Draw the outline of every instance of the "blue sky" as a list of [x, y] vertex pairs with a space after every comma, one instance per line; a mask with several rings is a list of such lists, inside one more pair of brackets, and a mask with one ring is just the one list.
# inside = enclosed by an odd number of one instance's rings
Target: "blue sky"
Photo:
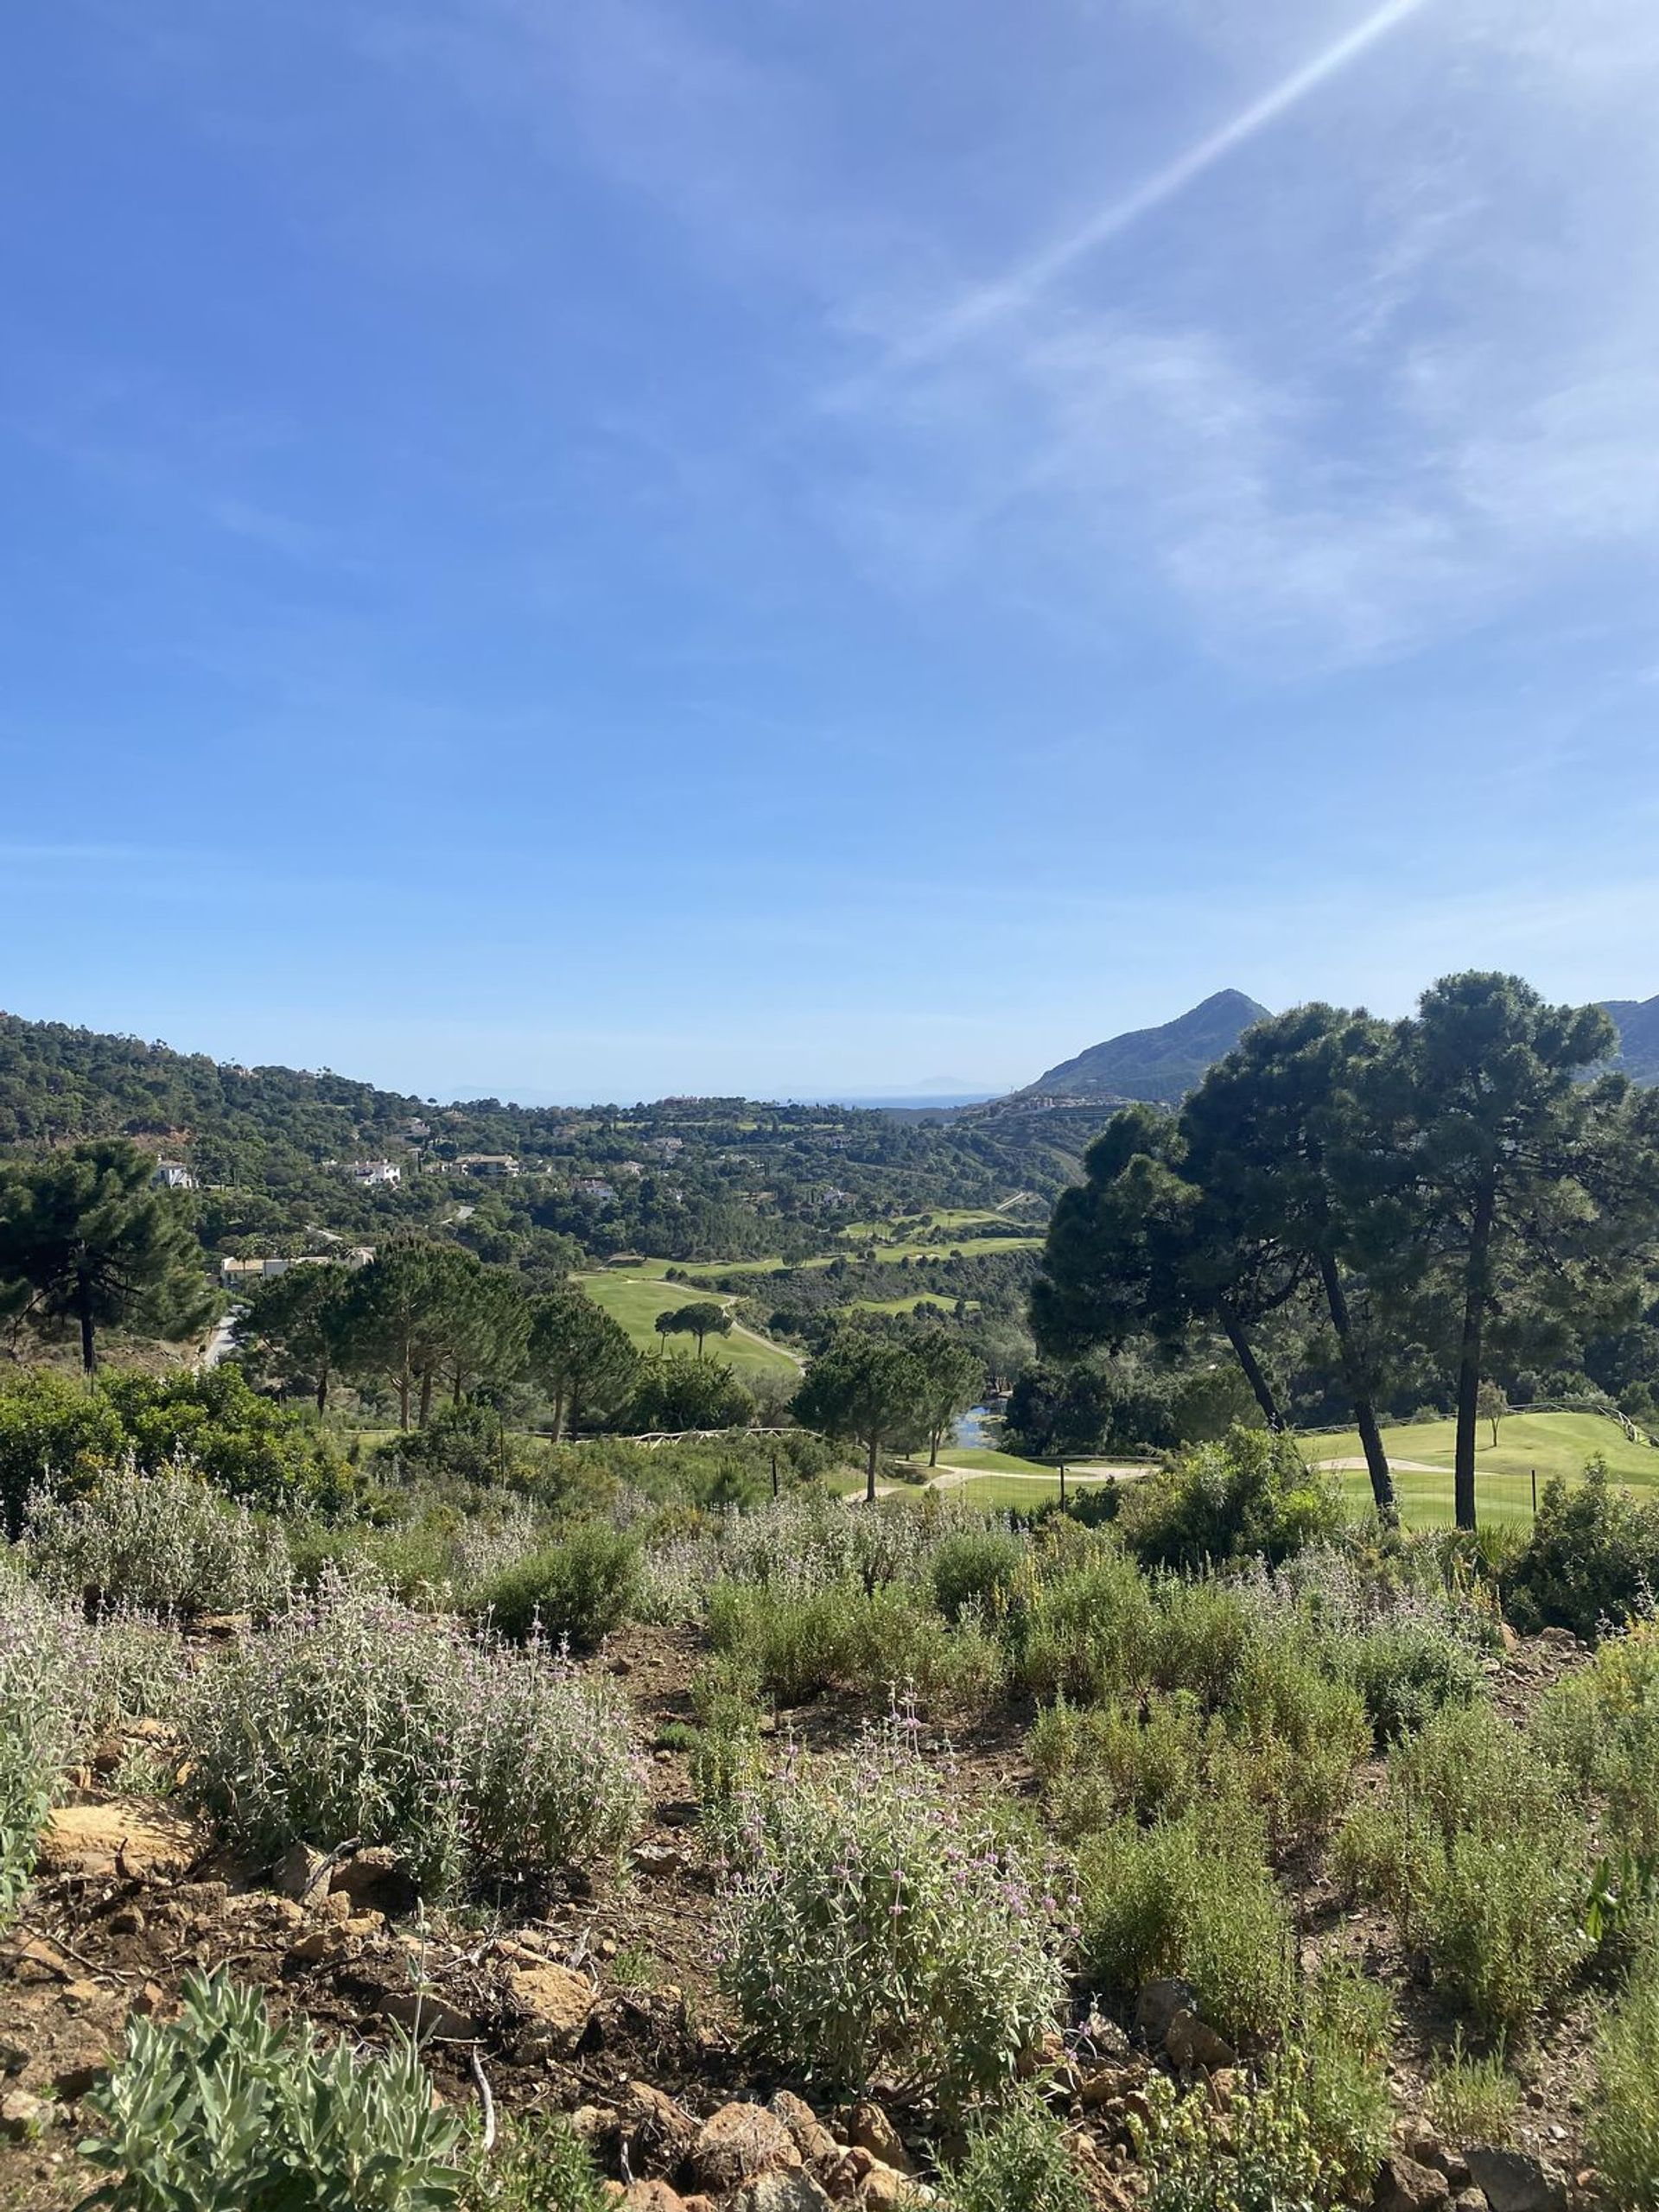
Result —
[[1317, 995], [1395, 1011], [1449, 967], [1512, 965], [1560, 997], [1659, 992], [1659, 11], [1637, 0], [22, 0], [8, 13], [0, 165], [0, 1004], [245, 1058], [331, 1065], [423, 1091], [581, 1099], [713, 1090], [802, 1095], [1020, 1081], [1089, 1042], [1235, 984], [1276, 1005]]

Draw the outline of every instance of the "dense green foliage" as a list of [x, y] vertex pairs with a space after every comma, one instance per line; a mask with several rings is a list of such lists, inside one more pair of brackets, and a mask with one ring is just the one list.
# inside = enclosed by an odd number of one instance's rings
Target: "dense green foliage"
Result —
[[177, 2022], [132, 2019], [124, 2058], [89, 2102], [95, 2129], [81, 2149], [92, 2164], [118, 2177], [93, 2200], [119, 2212], [333, 2212], [347, 2204], [365, 2212], [435, 2212], [460, 2198], [461, 2122], [433, 2099], [430, 2083], [412, 2043], [399, 2041], [386, 2057], [359, 2056], [344, 2042], [326, 2051], [307, 2021], [279, 2028], [270, 2019], [262, 1994], [218, 1975], [188, 1980]]

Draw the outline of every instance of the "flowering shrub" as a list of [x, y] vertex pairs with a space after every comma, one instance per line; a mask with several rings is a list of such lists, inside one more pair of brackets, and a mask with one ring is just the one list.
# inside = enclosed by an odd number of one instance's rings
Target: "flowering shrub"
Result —
[[637, 1818], [639, 1784], [625, 1713], [607, 1686], [582, 1676], [537, 1638], [523, 1648], [471, 1639], [455, 1620], [411, 1611], [365, 1580], [325, 1571], [314, 1599], [280, 1615], [202, 1681], [189, 1720], [192, 1793], [249, 1847], [276, 1854], [296, 1839], [326, 1847], [351, 1837], [398, 1848], [423, 1890], [434, 1897], [454, 1886], [466, 1869], [506, 1873], [593, 1862], [619, 1847]]
[[67, 1598], [92, 1597], [157, 1611], [267, 1611], [284, 1599], [289, 1581], [289, 1554], [280, 1531], [223, 1497], [181, 1465], [145, 1476], [130, 1464], [99, 1474], [86, 1495], [73, 1499], [36, 1491], [29, 1499], [23, 1533], [34, 1573], [47, 1587]]
[[1213, 2107], [1205, 2092], [1181, 2095], [1166, 2076], [1154, 2072], [1144, 2085], [1151, 2123], [1133, 2122], [1141, 2158], [1151, 2171], [1151, 2186], [1144, 2202], [1151, 2212], [1317, 2212], [1338, 2201], [1333, 2191], [1339, 2177], [1323, 2160], [1293, 2074], [1283, 2069], [1259, 2090], [1234, 2095], [1224, 2131], [1217, 2126]]
[[1059, 1961], [1069, 1907], [1056, 1882], [951, 1798], [944, 1777], [917, 1749], [913, 1719], [896, 1715], [867, 1734], [852, 1757], [798, 1761], [739, 1798], [723, 1912], [723, 1981], [759, 2050], [841, 2089], [863, 2088], [880, 2070], [909, 2088], [936, 2087], [950, 2101], [1007, 2084], [1020, 2059], [1052, 2021], [1065, 1986]]
[[23, 1580], [18, 1556], [0, 1549], [0, 1923], [15, 1906], [32, 1872], [36, 1844], [60, 1776], [89, 1732], [120, 1716], [168, 1713], [176, 1700], [184, 1662], [176, 1638], [128, 1617], [92, 1625], [79, 1609], [60, 1605]]

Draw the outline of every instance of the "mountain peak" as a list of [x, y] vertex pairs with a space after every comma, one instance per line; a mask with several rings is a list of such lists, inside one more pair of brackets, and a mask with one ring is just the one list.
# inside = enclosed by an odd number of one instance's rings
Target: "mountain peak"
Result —
[[1209, 1066], [1233, 1048], [1243, 1031], [1268, 1014], [1268, 1009], [1243, 992], [1229, 987], [1215, 993], [1170, 1022], [1113, 1037], [1050, 1069], [1028, 1088], [1033, 1091], [1106, 1099], [1141, 1100], [1173, 1105], [1200, 1080]]

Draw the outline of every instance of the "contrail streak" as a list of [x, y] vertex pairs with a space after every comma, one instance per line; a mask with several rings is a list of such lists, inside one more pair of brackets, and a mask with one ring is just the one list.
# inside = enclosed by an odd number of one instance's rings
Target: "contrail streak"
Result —
[[1005, 278], [974, 291], [915, 338], [893, 349], [888, 365], [898, 368], [938, 356], [979, 329], [1020, 310], [1077, 263], [1162, 206], [1304, 100], [1427, 5], [1429, 0], [1386, 0], [1386, 3], [1231, 119], [1073, 231], [1056, 239]]

